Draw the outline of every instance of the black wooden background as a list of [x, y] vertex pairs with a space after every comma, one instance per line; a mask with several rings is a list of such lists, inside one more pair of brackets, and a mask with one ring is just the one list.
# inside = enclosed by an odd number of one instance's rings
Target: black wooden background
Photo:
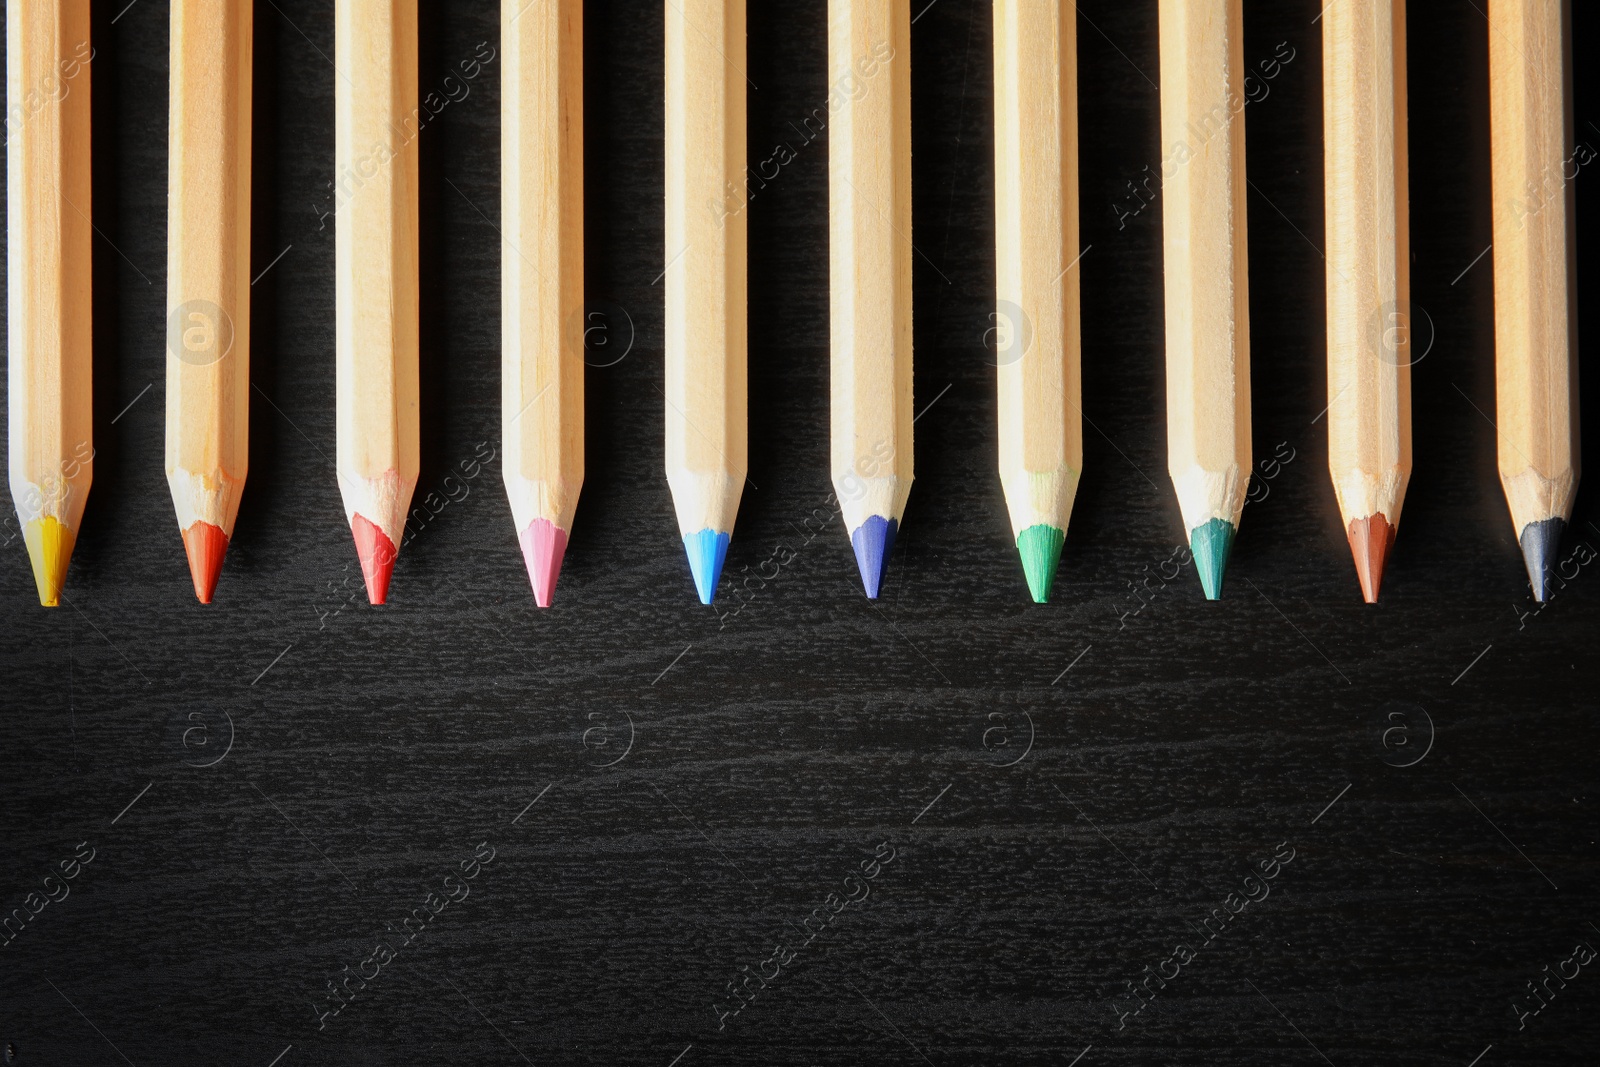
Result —
[[[1412, 291], [1435, 336], [1414, 374], [1415, 471], [1380, 606], [1362, 605], [1325, 466], [1319, 0], [1247, 2], [1247, 61], [1279, 64], [1248, 108], [1255, 455], [1263, 461], [1220, 603], [1205, 603], [1192, 570], [1166, 582], [1182, 531], [1165, 467], [1159, 182], [1158, 111], [1155, 0], [1086, 0], [1079, 15], [1086, 468], [1052, 605], [1028, 602], [996, 475], [991, 321], [993, 275], [990, 5], [972, 0], [913, 0], [918, 477], [881, 603], [865, 602], [827, 480], [826, 144], [796, 130], [828, 96], [823, 3], [749, 5], [750, 159], [786, 143], [796, 155], [750, 202], [750, 479], [716, 610], [695, 602], [662, 470], [662, 6], [596, 0], [587, 13], [588, 298], [601, 323], [590, 357], [586, 485], [554, 610], [534, 608], [499, 477], [498, 57], [462, 74], [499, 42], [494, 4], [425, 4], [421, 87], [454, 98], [423, 134], [423, 471], [416, 498], [436, 511], [401, 553], [388, 608], [367, 607], [335, 480], [331, 4], [259, 2], [251, 475], [214, 607], [195, 604], [163, 472], [167, 9], [155, 0], [96, 2], [96, 478], [61, 609], [40, 610], [14, 517], [0, 533], [4, 713], [0, 715], [0, 908], [29, 918], [0, 950], [0, 1062], [20, 1064], [1017, 1064], [1546, 1064], [1595, 1062], [1600, 970], [1578, 965], [1600, 940], [1595, 700], [1600, 507], [1588, 482], [1562, 554], [1573, 577], [1535, 613], [1496, 475], [1484, 0], [1415, 2], [1410, 16]], [[1576, 2], [1577, 139], [1600, 148], [1591, 58], [1600, 12]], [[1594, 278], [1600, 177], [1578, 173], [1580, 276]], [[430, 894], [457, 896], [407, 943], [401, 923]]]

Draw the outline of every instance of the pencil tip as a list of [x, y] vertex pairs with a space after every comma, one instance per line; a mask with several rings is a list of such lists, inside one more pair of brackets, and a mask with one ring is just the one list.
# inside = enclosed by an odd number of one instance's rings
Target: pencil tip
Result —
[[1364, 600], [1368, 604], [1376, 603], [1389, 549], [1393, 546], [1397, 528], [1390, 524], [1381, 512], [1367, 517], [1351, 520], [1347, 530], [1347, 536], [1358, 575]]
[[1041, 523], [1024, 529], [1017, 537], [1017, 544], [1030, 593], [1035, 603], [1047, 603], [1064, 544], [1065, 532], [1058, 527]]
[[1209, 600], [1216, 600], [1220, 597], [1226, 565], [1235, 534], [1235, 527], [1225, 520], [1214, 518], [1191, 530], [1191, 550], [1201, 581], [1205, 597]]
[[218, 526], [203, 521], [194, 521], [182, 534], [195, 594], [201, 604], [211, 604], [228, 544], [228, 538]]
[[384, 605], [397, 553], [395, 545], [383, 531], [364, 516], [357, 513], [352, 518], [352, 530], [369, 598], [369, 604]]
[[888, 562], [897, 532], [898, 521], [871, 514], [851, 534], [851, 540], [866, 595], [869, 599], [878, 599]]
[[1565, 521], [1558, 516], [1526, 524], [1521, 532], [1520, 543], [1534, 599], [1542, 604], [1547, 599], [1549, 574], [1552, 563], [1558, 553], [1561, 538], [1565, 528]]
[[702, 604], [708, 605], [712, 603], [725, 560], [730, 538], [729, 533], [716, 531], [708, 528], [684, 536], [683, 540], [694, 582]]
[[50, 515], [41, 518], [30, 520], [25, 524], [24, 535], [41, 605], [47, 607], [59, 607], [59, 598], [75, 540], [75, 532]]
[[567, 533], [546, 519], [535, 519], [522, 531], [520, 543], [537, 605], [541, 608], [548, 608], [551, 603], [568, 540]]

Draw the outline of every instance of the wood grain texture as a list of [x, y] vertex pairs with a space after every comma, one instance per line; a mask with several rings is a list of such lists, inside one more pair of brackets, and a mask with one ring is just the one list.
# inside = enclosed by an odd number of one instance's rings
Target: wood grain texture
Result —
[[417, 7], [408, 0], [337, 0], [334, 57], [337, 331], [338, 478], [348, 520], [362, 515], [398, 549], [419, 470], [418, 355], [418, 136], [422, 119], [417, 90]]
[[8, 480], [31, 560], [40, 604], [56, 606], [93, 479], [91, 261], [92, 223], [90, 139], [89, 6], [87, 0], [53, 3], [7, 0], [8, 394]]
[[1006, 329], [997, 356], [999, 471], [1014, 536], [1040, 523], [1066, 531], [1083, 466], [1079, 236], [1077, 10], [1073, 1], [1001, 0], [994, 5], [994, 84], [997, 325]]
[[1489, 6], [1490, 113], [1495, 296], [1496, 396], [1500, 476], [1516, 531], [1538, 520], [1569, 517], [1580, 472], [1577, 382], [1573, 188], [1575, 154], [1571, 108], [1567, 5], [1561, 0], [1495, 0]]
[[748, 191], [746, 172], [746, 33], [744, 0], [665, 0], [665, 402], [665, 466], [683, 536], [705, 530], [732, 533], [748, 468], [747, 389], [747, 214], [741, 208]]
[[217, 6], [204, 0], [174, 0], [171, 11], [167, 291], [168, 329], [165, 466], [180, 531], [204, 521], [231, 537], [249, 466], [250, 228], [251, 198], [252, 11], [241, 5]]
[[1415, 355], [1410, 291], [1409, 192], [1406, 75], [1406, 6], [1403, 0], [1331, 4], [1322, 18], [1324, 123], [1325, 236], [1328, 314], [1328, 424], [1330, 466], [1343, 524], [1378, 515], [1397, 527], [1412, 466], [1410, 372]]
[[539, 518], [569, 532], [584, 478], [584, 265], [582, 0], [550, 0], [530, 6], [523, 0], [504, 0], [501, 6], [502, 89], [501, 228], [505, 238], [501, 256], [503, 476], [518, 534]]
[[830, 431], [830, 473], [847, 535], [872, 516], [900, 522], [914, 477], [913, 378], [910, 9], [901, 0], [828, 0], [828, 81], [841, 102], [829, 125]]
[[[684, 1067], [1067, 1067], [1188, 1067], [1326, 1067], [1306, 1038], [1339, 1067], [1463, 1067], [1492, 1043], [1477, 1067], [1587, 1067], [1600, 1036], [1591, 964], [1520, 1031], [1511, 1002], [1595, 933], [1595, 752], [1600, 749], [1600, 578], [1594, 485], [1574, 503], [1567, 585], [1541, 612], [1530, 599], [1496, 473], [1492, 256], [1451, 284], [1491, 242], [1486, 22], [1468, 3], [1412, 4], [1413, 300], [1435, 317], [1440, 343], [1414, 368], [1416, 475], [1378, 609], [1354, 598], [1326, 450], [1322, 123], [1319, 0], [1247, 2], [1255, 455], [1280, 463], [1251, 501], [1223, 601], [1172, 575], [1181, 521], [1164, 470], [1162, 226], [1154, 179], [1141, 212], [1127, 187], [1161, 165], [1155, 0], [1082, 0], [1079, 14], [1084, 470], [1051, 603], [1027, 604], [999, 478], [994, 353], [983, 346], [996, 296], [990, 5], [939, 0], [912, 25], [917, 398], [917, 480], [883, 597], [866, 602], [830, 496], [827, 148], [827, 25], [823, 3], [749, 5], [749, 200], [750, 472], [716, 609], [691, 601], [664, 464], [663, 11], [620, 0], [585, 0], [586, 287], [629, 356], [586, 368], [586, 483], [554, 607], [531, 600], [501, 482], [501, 14], [492, 1], [419, 6], [419, 94], [440, 109], [420, 134], [422, 469], [389, 608], [365, 605], [333, 469], [336, 429], [333, 48], [333, 5], [317, 0], [258, 4], [255, 270], [253, 304], [251, 472], [217, 604], [201, 609], [187, 590], [162, 467], [168, 18], [162, 4], [96, 7], [97, 186], [96, 477], [61, 611], [38, 611], [19, 534], [0, 520], [0, 919], [40, 903], [85, 840], [97, 856], [0, 949], [0, 1045], [19, 1067], [122, 1065], [173, 1067], [419, 1064]], [[416, 907], [485, 840], [497, 855], [324, 1029], [313, 1009]], [[1122, 1029], [1129, 982], [1145, 980], [1281, 841], [1297, 857]], [[801, 950], [810, 916], [886, 841], [898, 855]], [[725, 1027], [713, 1011], [781, 945], [797, 954]], [[1580, 234], [1600, 218], [1591, 163], [1574, 183]], [[1578, 5], [1573, 49], [1592, 55], [1600, 26]], [[1577, 114], [1600, 110], [1579, 76]]]
[[1217, 518], [1237, 528], [1252, 467], [1247, 213], [1246, 206], [1243, 28], [1241, 0], [1161, 0], [1159, 12], [1160, 39], [1163, 238], [1166, 321], [1168, 462], [1186, 532]]

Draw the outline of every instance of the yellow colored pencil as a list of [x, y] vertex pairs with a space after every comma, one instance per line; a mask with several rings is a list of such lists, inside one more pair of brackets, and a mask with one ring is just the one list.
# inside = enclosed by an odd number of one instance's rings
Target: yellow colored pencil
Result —
[[7, 0], [8, 314], [8, 478], [42, 606], [57, 606], [93, 476], [92, 396], [90, 12], [88, 0]]

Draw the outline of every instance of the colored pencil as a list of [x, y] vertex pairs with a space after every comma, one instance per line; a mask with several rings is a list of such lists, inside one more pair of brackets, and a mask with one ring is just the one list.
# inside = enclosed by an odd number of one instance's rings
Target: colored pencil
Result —
[[1168, 453], [1169, 470], [1206, 598], [1220, 596], [1227, 559], [1238, 528], [1251, 469], [1245, 149], [1241, 0], [1159, 0], [1161, 138], [1169, 148], [1163, 191]]
[[844, 94], [829, 128], [831, 375], [831, 477], [867, 597], [877, 599], [913, 480], [913, 375], [909, 6], [899, 0], [829, 0], [829, 84], [864, 87]]
[[584, 477], [584, 266], [582, 0], [550, 0], [530, 6], [525, 0], [503, 0], [501, 33], [504, 68], [502, 88], [502, 390], [503, 476], [536, 604], [550, 607]]
[[1567, 5], [1559, 0], [1489, 0], [1490, 109], [1498, 450], [1500, 475], [1535, 600], [1544, 602], [1562, 535], [1570, 515], [1580, 473], [1573, 231], [1571, 64]]
[[8, 335], [9, 483], [42, 606], [57, 606], [92, 479], [91, 182], [89, 4], [82, 2], [43, 3], [32, 0], [7, 0]]
[[711, 604], [725, 559], [747, 471], [746, 227], [744, 210], [729, 210], [729, 200], [743, 185], [746, 160], [745, 0], [665, 0], [665, 434], [666, 474], [695, 585], [702, 603]]
[[249, 4], [216, 4], [210, 0], [175, 0], [171, 7], [168, 236], [168, 331], [165, 466], [195, 593], [200, 602], [210, 604], [233, 529], [248, 468], [252, 55], [252, 12]]
[[370, 603], [384, 604], [419, 467], [418, 374], [418, 212], [417, 7], [411, 0], [335, 0], [336, 299], [337, 345], [337, 472], [345, 509], [355, 540]]
[[1412, 466], [1410, 398], [1411, 331], [1409, 289], [1409, 224], [1405, 0], [1365, 0], [1331, 4], [1323, 11], [1328, 431], [1332, 480], [1365, 602], [1376, 603], [1388, 553], [1393, 543]]
[[994, 49], [997, 325], [1006, 330], [997, 349], [998, 418], [1000, 473], [1012, 527], [1028, 587], [1035, 602], [1047, 603], [1058, 565], [1082, 468], [1081, 357], [1079, 274], [1073, 267], [1079, 254], [1076, 10], [1075, 0], [996, 0], [994, 7]]

